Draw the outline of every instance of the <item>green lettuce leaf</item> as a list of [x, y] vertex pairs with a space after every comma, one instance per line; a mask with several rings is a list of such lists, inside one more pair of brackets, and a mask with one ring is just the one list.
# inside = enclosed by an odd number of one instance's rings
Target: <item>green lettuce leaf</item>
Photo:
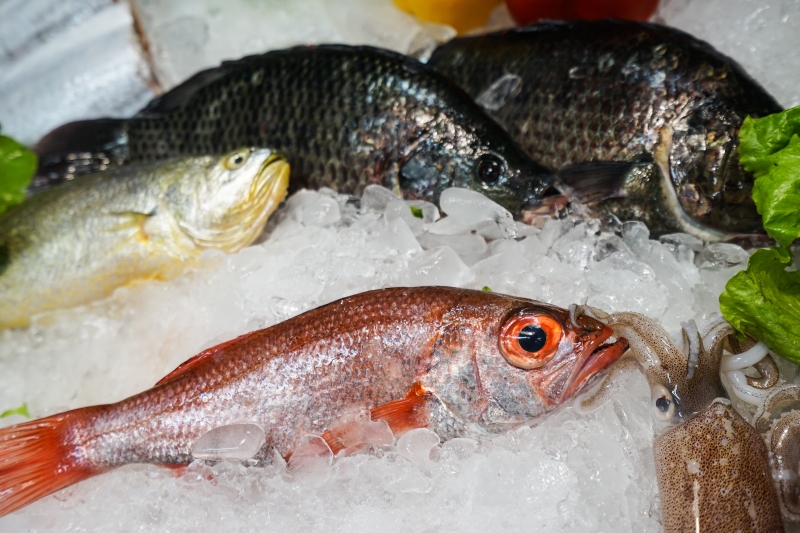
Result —
[[800, 271], [787, 272], [786, 268], [791, 262], [791, 257], [784, 247], [759, 250], [750, 257], [747, 269], [738, 273], [728, 281], [725, 290], [720, 297], [720, 309], [726, 319], [739, 331], [747, 334], [763, 342], [771, 349], [780, 355], [800, 365]]
[[9, 137], [0, 135], [0, 214], [11, 206], [21, 203], [25, 197], [25, 191], [31, 180], [37, 167], [37, 159], [36, 155], [14, 140]]
[[749, 260], [747, 269], [739, 273], [729, 280], [724, 291], [720, 296], [720, 308], [724, 316], [739, 332], [748, 334], [763, 342], [772, 350], [788, 359], [800, 364], [800, 272], [785, 270], [793, 262], [787, 248], [800, 236], [800, 106], [759, 119], [746, 118], [740, 131], [739, 153], [743, 167], [755, 175], [753, 198], [768, 233], [781, 247], [757, 251]]

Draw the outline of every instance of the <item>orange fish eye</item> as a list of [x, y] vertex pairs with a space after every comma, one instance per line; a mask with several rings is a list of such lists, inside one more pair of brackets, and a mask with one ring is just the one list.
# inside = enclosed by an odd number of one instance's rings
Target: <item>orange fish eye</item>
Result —
[[563, 328], [557, 320], [547, 315], [526, 313], [514, 316], [502, 326], [499, 338], [499, 347], [503, 356], [511, 365], [523, 369], [532, 369], [541, 367], [550, 361], [554, 356], [563, 335]]

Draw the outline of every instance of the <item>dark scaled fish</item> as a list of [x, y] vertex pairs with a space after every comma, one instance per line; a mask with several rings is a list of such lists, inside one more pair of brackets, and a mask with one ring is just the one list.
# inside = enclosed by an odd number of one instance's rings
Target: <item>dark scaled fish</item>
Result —
[[561, 180], [597, 214], [613, 213], [624, 219], [636, 218], [648, 222], [654, 235], [682, 231], [706, 240], [725, 240], [745, 234], [763, 234], [763, 228], [751, 196], [753, 177], [741, 168], [737, 152], [739, 127], [747, 114], [757, 117], [781, 111], [779, 104], [735, 62], [706, 44], [680, 31], [652, 24], [606, 20], [593, 22], [550, 23], [481, 36], [457, 38], [436, 48], [428, 64], [449, 76], [482, 104], [512, 135], [533, 159], [552, 169], [589, 161], [618, 160], [638, 162], [630, 173], [610, 172], [604, 177], [595, 174], [588, 180], [582, 172], [567, 171]]
[[[112, 468], [131, 463], [181, 465], [198, 458], [232, 457], [268, 462], [277, 454], [292, 463], [307, 453], [311, 439], [326, 456], [365, 445], [363, 426], [381, 425], [391, 445], [392, 437], [416, 428], [428, 428], [444, 439], [462, 436], [477, 436], [517, 428], [549, 413], [581, 391], [620, 357], [627, 347], [625, 338], [607, 344], [612, 329], [588, 316], [527, 299], [479, 291], [441, 287], [389, 288], [354, 295], [211, 348], [181, 365], [151, 389], [115, 404], [82, 408], [0, 430], [0, 517], [49, 493]], [[362, 424], [352, 418], [354, 410], [364, 414]], [[237, 437], [230, 447], [226, 441], [234, 433]]]
[[476, 189], [514, 212], [539, 198], [552, 181], [548, 170], [534, 163], [484, 111], [450, 81], [428, 67], [402, 55], [373, 48], [334, 45], [296, 48], [240, 59], [200, 73], [155, 100], [134, 118], [123, 120], [105, 119], [72, 123], [55, 129], [35, 146], [41, 165], [33, 189], [88, 171], [123, 163], [144, 162], [175, 156], [225, 152], [241, 146], [271, 146], [285, 154], [292, 168], [291, 188], [329, 186], [341, 192], [359, 195], [369, 183], [381, 184], [409, 198], [436, 200], [441, 190], [452, 186]]

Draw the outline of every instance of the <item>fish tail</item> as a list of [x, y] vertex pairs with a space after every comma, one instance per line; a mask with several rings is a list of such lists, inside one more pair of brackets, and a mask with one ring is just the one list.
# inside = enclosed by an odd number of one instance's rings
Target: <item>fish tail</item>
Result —
[[122, 164], [128, 157], [127, 121], [123, 119], [98, 119], [68, 123], [53, 130], [42, 138], [32, 148], [39, 158], [39, 165], [34, 182], [40, 190], [64, 180], [71, 179], [76, 176]]
[[45, 496], [98, 473], [97, 469], [93, 468], [85, 461], [80, 459], [77, 447], [69, 442], [69, 430], [81, 419], [85, 408], [72, 411], [0, 429], [0, 518]]

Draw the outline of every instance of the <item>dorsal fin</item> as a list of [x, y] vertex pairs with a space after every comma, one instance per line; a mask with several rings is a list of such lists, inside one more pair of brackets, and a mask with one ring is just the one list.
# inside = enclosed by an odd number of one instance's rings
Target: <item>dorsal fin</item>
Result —
[[217, 345], [202, 352], [184, 362], [166, 376], [157, 382], [155, 386], [159, 386], [172, 381], [182, 375], [205, 362], [207, 360], [231, 345], [243, 340], [256, 332], [250, 332], [236, 338]]

